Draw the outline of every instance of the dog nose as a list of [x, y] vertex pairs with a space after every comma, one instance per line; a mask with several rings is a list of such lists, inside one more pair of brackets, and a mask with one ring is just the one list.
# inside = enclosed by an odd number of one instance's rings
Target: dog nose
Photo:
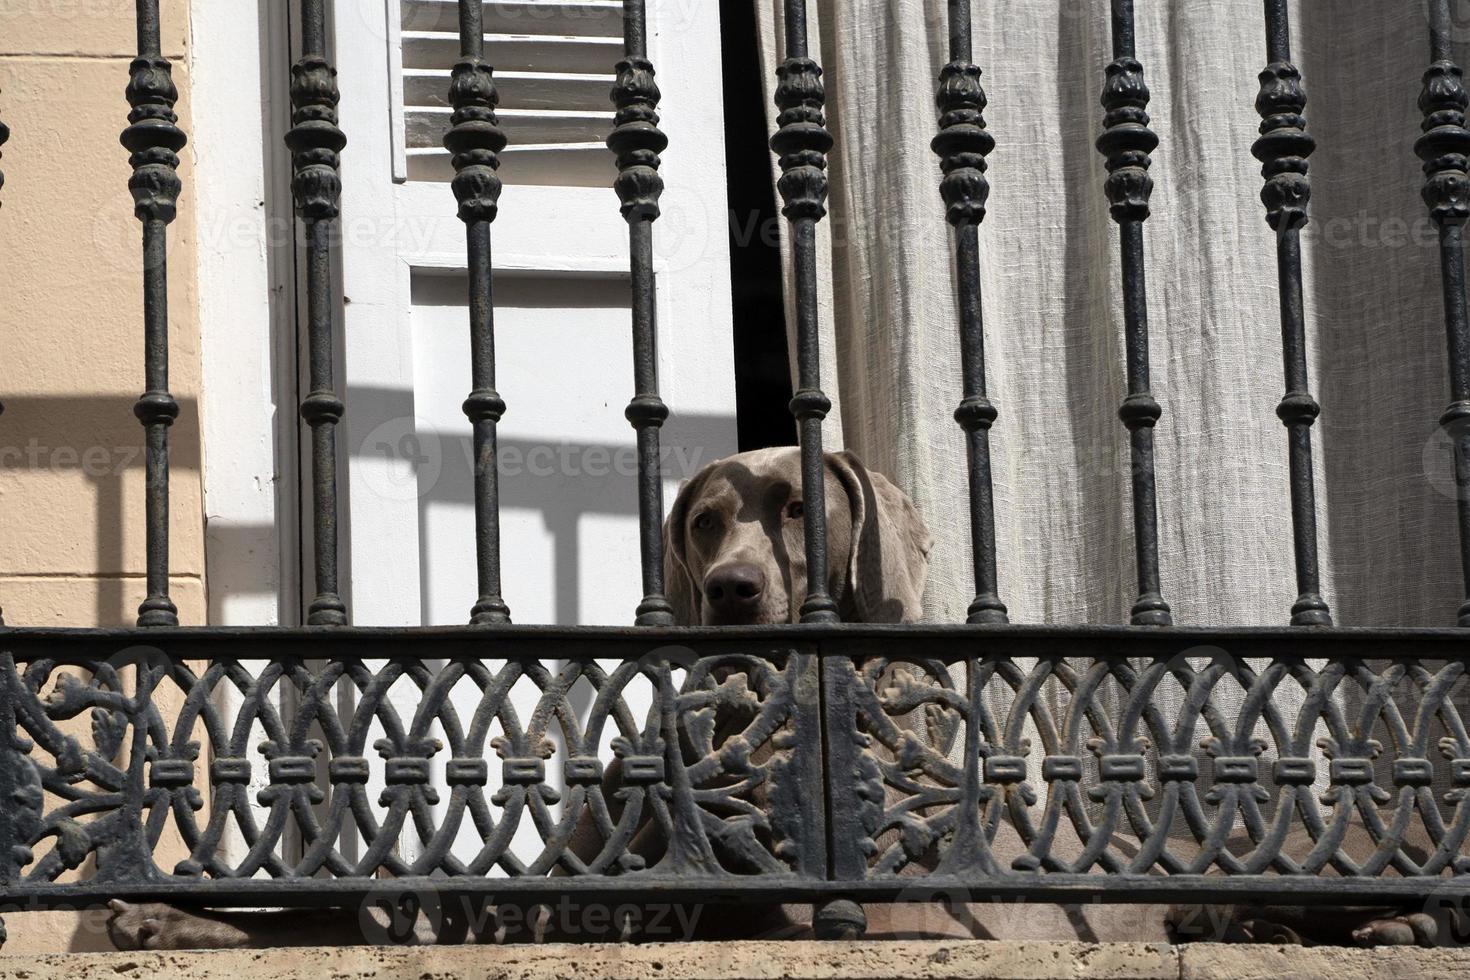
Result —
[[713, 609], [723, 617], [738, 618], [749, 616], [754, 612], [766, 587], [766, 578], [764, 572], [754, 564], [736, 562], [723, 565], [712, 570], [706, 577], [704, 592]]

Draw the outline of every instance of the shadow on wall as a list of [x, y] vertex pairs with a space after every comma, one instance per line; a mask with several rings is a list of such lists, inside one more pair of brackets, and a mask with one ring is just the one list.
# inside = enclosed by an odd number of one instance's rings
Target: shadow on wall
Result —
[[[599, 560], [582, 545], [580, 526], [586, 517], [637, 518], [636, 476], [628, 444], [556, 443], [501, 439], [501, 510], [536, 511], [553, 542], [554, 624], [581, 625], [583, 573]], [[420, 591], [426, 596], [436, 555], [426, 524], [428, 511], [436, 507], [473, 508], [472, 445], [468, 433], [461, 436], [439, 435], [433, 457], [438, 472], [418, 496]], [[665, 479], [682, 481], [729, 449], [734, 422], [728, 416], [673, 415], [663, 430]], [[234, 554], [275, 554], [278, 531], [271, 526], [233, 524], [209, 528], [209, 546]], [[413, 394], [401, 391], [353, 388], [346, 397], [350, 417], [354, 406], [369, 406], [372, 417], [413, 418]], [[122, 488], [104, 483], [97, 499], [99, 541], [114, 529], [104, 554], [120, 560], [122, 544], [115, 530], [123, 517]], [[209, 600], [211, 611], [263, 578], [246, 576], [240, 583], [225, 583], [215, 577], [210, 581]], [[131, 623], [132, 610], [123, 608], [121, 583], [107, 594], [98, 622]], [[347, 438], [343, 448], [355, 455], [397, 451], [410, 466], [422, 460], [396, 446], [359, 445]], [[518, 556], [506, 549], [502, 557], [508, 591], [516, 579]], [[196, 461], [176, 458], [175, 467], [197, 468]], [[559, 465], [565, 459], [580, 461], [575, 471]], [[473, 554], [473, 541], [461, 541], [467, 557]], [[302, 513], [303, 524], [309, 527], [310, 513]], [[666, 507], [673, 502], [666, 490]]]
[[[78, 617], [66, 623], [40, 620], [40, 612], [0, 599], [11, 624], [101, 626], [132, 625], [143, 590], [144, 463], [143, 432], [133, 413], [133, 396], [80, 394], [5, 398], [4, 436], [0, 438], [0, 533], [7, 547], [0, 555], [0, 577], [50, 578], [56, 580], [87, 580], [95, 589], [95, 604], [89, 617], [83, 610], [67, 608], [64, 591], [48, 602], [54, 615]], [[180, 398], [180, 416], [170, 432], [174, 551], [198, 552], [197, 544], [184, 537], [196, 533], [200, 463], [197, 403]]]
[[[499, 443], [501, 477], [500, 500], [502, 511], [538, 511], [547, 534], [552, 538], [554, 605], [552, 623], [582, 626], [584, 563], [597, 563], [597, 556], [585, 553], [581, 541], [583, 519], [594, 515], [637, 519], [637, 485], [630, 427], [628, 442], [617, 444], [563, 441], [534, 441], [502, 438]], [[418, 500], [421, 594], [427, 596], [436, 555], [432, 553], [435, 540], [426, 527], [429, 510], [436, 507], [457, 507], [469, 512], [474, 503], [473, 449], [468, 431], [461, 435], [438, 434], [433, 456], [438, 475], [420, 487]], [[733, 450], [734, 422], [729, 416], [673, 414], [661, 430], [665, 480], [686, 480], [705, 464]], [[348, 405], [370, 406], [365, 413], [375, 418], [414, 418], [414, 395], [398, 390], [355, 388], [348, 393]], [[517, 556], [507, 548], [502, 557], [507, 591], [514, 589]], [[353, 454], [375, 454], [395, 448], [349, 442]], [[462, 545], [470, 554], [474, 544], [467, 538]], [[633, 605], [628, 606], [628, 623], [633, 617]], [[409, 462], [418, 462], [405, 454], [399, 457]], [[673, 503], [666, 491], [665, 507]]]
[[[11, 625], [132, 626], [142, 589], [144, 495], [142, 430], [133, 416], [131, 396], [7, 398], [4, 415], [6, 438], [0, 440], [0, 533], [8, 546], [0, 563], [0, 577], [83, 579], [96, 591], [92, 610], [56, 606], [56, 622], [0, 594], [0, 603]], [[554, 543], [555, 623], [577, 624], [584, 561], [593, 560], [579, 542], [579, 523], [590, 515], [637, 518], [636, 475], [633, 466], [628, 444], [501, 442], [502, 471], [510, 460], [515, 467], [501, 478], [501, 508], [538, 511]], [[198, 550], [184, 535], [196, 533], [200, 465], [197, 405], [186, 398], [171, 433], [174, 570], [180, 552]], [[729, 449], [734, 426], [728, 416], [674, 415], [663, 430], [665, 477], [682, 480]], [[430, 537], [422, 531], [426, 513], [434, 506], [473, 507], [472, 451], [468, 432], [461, 436], [438, 435], [443, 470], [419, 498], [421, 569], [431, 569]], [[209, 528], [209, 546], [237, 554], [275, 554], [278, 530], [268, 526], [234, 524]], [[348, 393], [348, 405], [371, 406], [373, 416], [413, 418], [413, 397], [409, 392], [355, 389]], [[234, 584], [215, 581], [208, 596], [211, 610], [227, 599]], [[514, 581], [516, 555], [504, 554], [507, 582]], [[568, 457], [585, 463], [575, 473], [554, 463]], [[351, 452], [377, 453], [381, 447], [353, 445]]]

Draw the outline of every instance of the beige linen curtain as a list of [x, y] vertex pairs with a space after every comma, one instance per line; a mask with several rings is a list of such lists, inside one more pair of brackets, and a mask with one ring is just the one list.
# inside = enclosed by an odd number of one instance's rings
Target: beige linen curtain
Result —
[[[1002, 414], [992, 434], [1002, 594], [1016, 623], [1122, 623], [1135, 596], [1126, 432], [1115, 414], [1125, 393], [1117, 234], [1101, 191], [1106, 169], [1093, 143], [1101, 127], [1100, 86], [1110, 53], [1108, 0], [985, 0], [975, 3], [975, 47], [987, 92], [992, 194], [981, 236], [990, 394]], [[1429, 57], [1423, 0], [1303, 0], [1292, 5], [1295, 57], [1307, 83], [1313, 198], [1304, 249], [1312, 386], [1324, 409], [1315, 433], [1324, 590], [1340, 625], [1452, 625], [1461, 597], [1448, 447], [1435, 434], [1448, 394], [1436, 238], [1418, 194], [1423, 178], [1412, 148], [1422, 116], [1415, 105]], [[1153, 155], [1153, 216], [1146, 226], [1154, 390], [1165, 411], [1156, 436], [1164, 592], [1179, 624], [1285, 624], [1295, 597], [1284, 428], [1273, 413], [1283, 391], [1274, 240], [1258, 197], [1263, 179], [1249, 151], [1260, 121], [1253, 105], [1266, 56], [1259, 0], [1137, 0], [1139, 54], [1151, 89], [1153, 126], [1163, 143]], [[825, 66], [831, 132], [831, 214], [821, 234], [825, 387], [837, 405], [828, 433], [911, 492], [938, 540], [927, 603], [930, 619], [959, 623], [972, 596], [962, 434], [950, 416], [961, 395], [951, 251], [930, 141], [937, 127], [932, 91], [947, 54], [945, 0], [812, 0], [814, 54]], [[781, 48], [780, 2], [757, 0], [769, 95]]]

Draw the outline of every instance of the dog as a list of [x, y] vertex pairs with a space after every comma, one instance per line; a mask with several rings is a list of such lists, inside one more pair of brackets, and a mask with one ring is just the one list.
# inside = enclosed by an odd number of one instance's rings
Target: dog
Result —
[[[793, 447], [743, 453], [707, 465], [681, 488], [664, 526], [666, 592], [679, 625], [750, 625], [797, 622], [807, 589], [800, 452]], [[847, 452], [825, 456], [829, 570], [828, 587], [845, 622], [908, 623], [919, 618], [932, 540], [915, 506], [894, 484]], [[389, 915], [380, 910], [359, 916], [343, 912], [222, 912], [110, 900], [107, 932], [118, 949], [261, 948], [306, 945], [358, 945], [386, 936]], [[771, 910], [759, 916], [705, 916], [698, 939], [800, 936], [808, 929], [809, 916]], [[505, 941], [505, 932], [463, 927], [430, 931], [420, 921], [392, 938], [406, 943]], [[524, 938], [539, 941], [560, 938], [526, 916]], [[629, 848], [654, 850], [661, 845], [645, 826]], [[583, 841], [591, 827], [581, 827], [570, 845], [574, 851], [593, 845]], [[605, 780], [612, 788], [620, 780], [618, 762], [611, 763]], [[613, 934], [603, 938], [637, 938]]]
[[[808, 591], [800, 453], [793, 447], [745, 452], [707, 466], [682, 487], [664, 527], [667, 594], [680, 625], [725, 626], [797, 622]], [[828, 554], [828, 589], [844, 622], [901, 623], [919, 620], [933, 540], [912, 501], [883, 475], [871, 471], [851, 452], [826, 454], [825, 477]]]

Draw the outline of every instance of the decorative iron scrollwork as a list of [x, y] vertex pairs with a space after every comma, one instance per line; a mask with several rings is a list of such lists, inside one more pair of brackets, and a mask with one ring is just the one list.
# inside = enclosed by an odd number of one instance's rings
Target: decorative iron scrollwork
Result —
[[1221, 876], [1247, 877], [1263, 893], [1369, 895], [1379, 888], [1436, 893], [1467, 868], [1469, 747], [1461, 714], [1470, 683], [1462, 657], [1369, 660], [1346, 651], [1315, 669], [1283, 634], [1280, 643], [1236, 659], [1214, 647], [1091, 655], [1086, 644], [1054, 656], [1023, 644], [1013, 656], [959, 655], [960, 647], [993, 641], [964, 640], [947, 649], [932, 646], [824, 664], [847, 678], [856, 694], [828, 715], [830, 744], [852, 744], [851, 766], [832, 773], [833, 812], [843, 814], [834, 860], [839, 876], [916, 887], [916, 875], [975, 890], [976, 896], [1003, 893], [1043, 898], [1082, 880], [1123, 891], [1153, 883], [1174, 896], [1208, 893]]
[[451, 185], [459, 206], [458, 215], [465, 222], [493, 221], [497, 215], [502, 183], [496, 172], [500, 164], [498, 154], [505, 149], [508, 141], [496, 113], [499, 98], [491, 66], [479, 55], [461, 57], [452, 70], [449, 101], [453, 109], [450, 128], [445, 136], [445, 147], [451, 152], [455, 175]]
[[[815, 689], [815, 658], [783, 649], [759, 655], [731, 651], [673, 659], [658, 652], [603, 668], [593, 659], [542, 662], [533, 654], [498, 660], [457, 659], [439, 670], [412, 656], [375, 662], [339, 657], [311, 667], [295, 655], [254, 663], [213, 660], [199, 674], [170, 656], [138, 666], [135, 690], [109, 660], [81, 668], [55, 656], [25, 660], [0, 654], [0, 796], [0, 877], [10, 898], [28, 892], [40, 900], [69, 871], [82, 882], [190, 888], [262, 877], [301, 884], [322, 876], [371, 883], [379, 876], [435, 879], [446, 888], [499, 871], [498, 886], [559, 874], [625, 879], [628, 892], [684, 877], [822, 876], [814, 860], [821, 789], [815, 783], [815, 714], [798, 702], [798, 691]], [[189, 853], [171, 868], [158, 866], [154, 851], [167, 827], [175, 828]], [[244, 847], [231, 858], [222, 845], [227, 825], [237, 829]], [[404, 834], [417, 834], [423, 849], [408, 857], [395, 846]], [[411, 715], [390, 692], [397, 684], [415, 689]], [[218, 695], [236, 692], [238, 711], [223, 715]], [[294, 831], [305, 844], [295, 856], [281, 844]], [[609, 746], [622, 771], [615, 779], [602, 759]], [[480, 838], [472, 848], [458, 842], [467, 826]], [[160, 691], [177, 691], [166, 710]]]
[[833, 139], [824, 122], [825, 91], [820, 64], [808, 57], [789, 57], [778, 66], [778, 84], [774, 99], [780, 111], [777, 122], [779, 128], [772, 138], [772, 146], [779, 155], [782, 173], [777, 187], [786, 203], [782, 213], [791, 220], [805, 219], [818, 220], [825, 217], [828, 186], [826, 155], [833, 147]]
[[1307, 132], [1303, 114], [1307, 102], [1300, 71], [1290, 62], [1276, 61], [1266, 67], [1259, 75], [1261, 87], [1256, 102], [1256, 109], [1263, 119], [1260, 137], [1253, 146], [1253, 153], [1263, 164], [1263, 175], [1267, 181], [1260, 197], [1268, 210], [1268, 224], [1279, 233], [1300, 228], [1308, 222], [1307, 207], [1310, 197], [1307, 159], [1315, 149], [1315, 141]]
[[940, 115], [941, 132], [933, 140], [932, 149], [939, 155], [945, 176], [941, 184], [941, 193], [948, 209], [947, 216], [950, 223], [957, 226], [967, 223], [978, 224], [984, 220], [990, 188], [985, 175], [987, 168], [986, 157], [995, 147], [995, 139], [988, 131], [982, 114], [988, 102], [981, 82], [982, 71], [979, 66], [967, 60], [953, 60], [942, 68], [936, 102]]
[[340, 215], [341, 182], [339, 173], [340, 153], [346, 146], [346, 135], [339, 129], [337, 107], [340, 99], [336, 70], [321, 51], [303, 55], [292, 67], [291, 98], [293, 107], [292, 126], [285, 139], [293, 155], [295, 200], [298, 210], [305, 221], [312, 223], [332, 220]]
[[1119, 223], [1144, 221], [1149, 217], [1153, 182], [1148, 172], [1151, 165], [1150, 153], [1159, 146], [1159, 138], [1149, 127], [1150, 120], [1147, 110], [1150, 98], [1141, 63], [1130, 55], [1118, 58], [1107, 66], [1101, 104], [1105, 107], [1104, 131], [1097, 141], [1098, 150], [1104, 154], [1109, 175], [1105, 187], [1112, 217]]
[[175, 108], [179, 93], [172, 78], [170, 61], [158, 55], [139, 56], [130, 64], [130, 80], [126, 90], [127, 101], [132, 108], [121, 141], [132, 155], [130, 161], [133, 171], [129, 184], [135, 203], [136, 215], [141, 221], [173, 222], [182, 184], [177, 172], [180, 152], [188, 140], [177, 124], [178, 118]]
[[659, 172], [661, 152], [668, 147], [668, 138], [659, 128], [658, 105], [661, 95], [655, 79], [654, 65], [645, 57], [631, 55], [618, 63], [612, 97], [616, 110], [614, 129], [608, 140], [609, 148], [616, 154], [619, 173], [613, 185], [622, 204], [622, 212], [629, 221], [652, 221], [659, 217], [659, 201], [665, 186]]
[[[1000, 626], [984, 631], [909, 629], [899, 650], [892, 632], [843, 627], [804, 631], [798, 644], [723, 637], [670, 648], [683, 635], [642, 630], [541, 638], [474, 631], [411, 639], [436, 649], [401, 653], [409, 634], [349, 630], [334, 640], [280, 630], [260, 644], [234, 633], [159, 640], [178, 647], [139, 663], [108, 655], [109, 636], [7, 630], [0, 674], [0, 878], [7, 907], [52, 907], [134, 891], [228, 907], [356, 895], [389, 879], [446, 893], [552, 895], [568, 877], [607, 896], [758, 894], [795, 900], [914, 900], [938, 890], [1062, 902], [1082, 889], [1109, 902], [1332, 899], [1366, 906], [1436, 895], [1470, 899], [1470, 743], [1462, 715], [1470, 685], [1461, 639], [1447, 631], [1298, 631], [1208, 636], [1140, 629], [1045, 631]], [[853, 931], [852, 909], [836, 904], [822, 928]], [[164, 840], [182, 840], [183, 858], [161, 864]]]
[[1416, 143], [1415, 151], [1424, 162], [1426, 181], [1422, 195], [1434, 221], [1441, 226], [1462, 226], [1470, 215], [1470, 129], [1466, 129], [1466, 110], [1470, 103], [1470, 97], [1465, 88], [1463, 70], [1451, 60], [1435, 61], [1425, 72], [1418, 106], [1424, 115], [1423, 134]]

